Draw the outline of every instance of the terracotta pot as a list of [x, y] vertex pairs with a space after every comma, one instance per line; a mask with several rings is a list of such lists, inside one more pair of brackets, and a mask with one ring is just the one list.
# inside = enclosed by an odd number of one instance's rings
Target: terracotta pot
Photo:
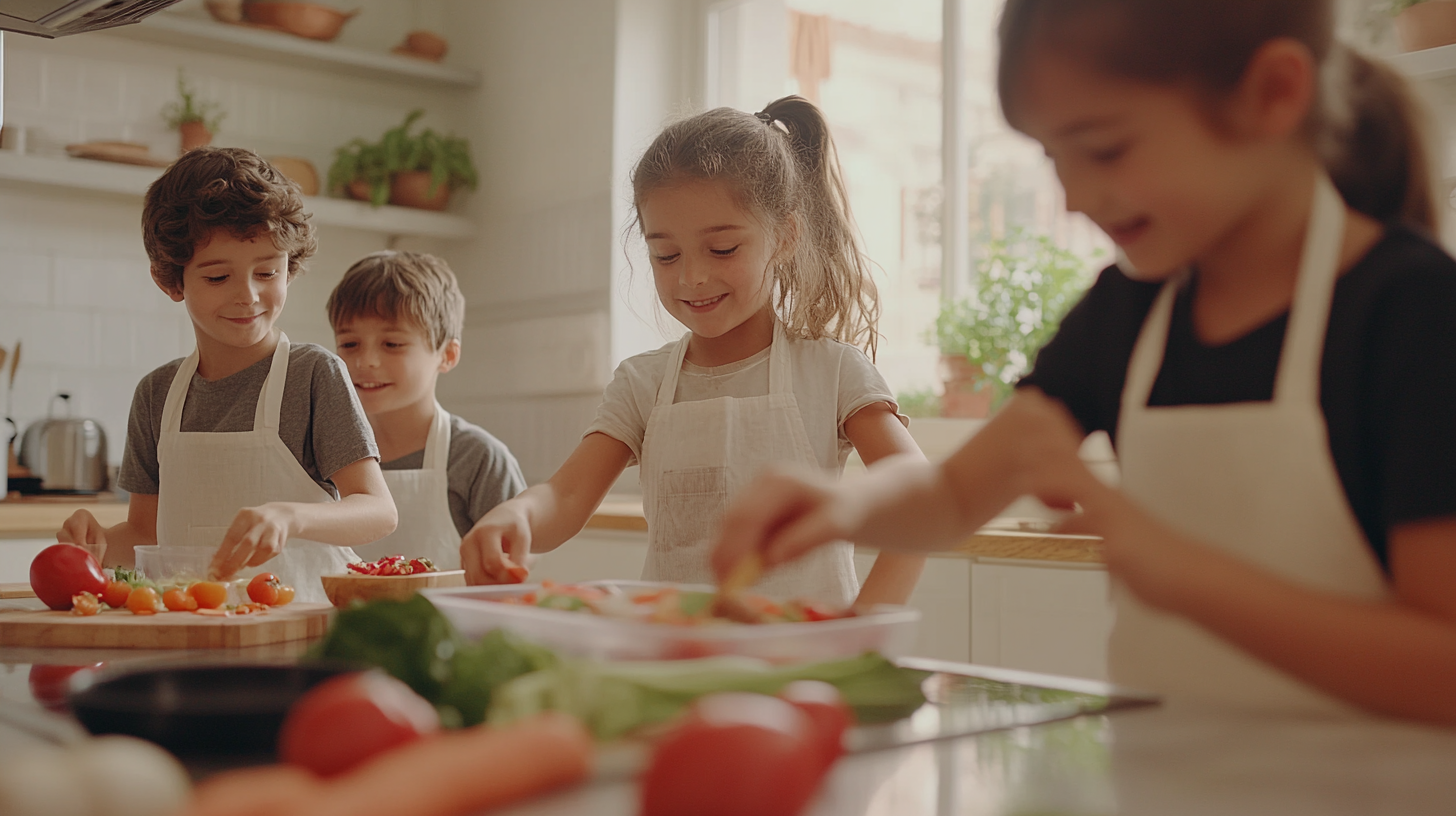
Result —
[[941, 398], [941, 417], [985, 418], [989, 416], [994, 393], [989, 386], [977, 387], [986, 380], [981, 366], [971, 363], [962, 355], [942, 355], [941, 360], [944, 382], [944, 392]]
[[371, 200], [371, 192], [369, 183], [362, 180], [356, 180], [345, 186], [345, 191], [349, 197], [355, 200], [367, 202]]
[[210, 145], [214, 136], [207, 128], [203, 122], [197, 121], [182, 122], [179, 127], [181, 152], [185, 153], [196, 148]]
[[448, 49], [448, 42], [443, 38], [432, 32], [421, 30], [408, 32], [404, 41], [393, 49], [394, 53], [411, 56], [438, 62], [443, 59]]
[[1395, 19], [1395, 26], [1398, 37], [1406, 51], [1417, 51], [1456, 43], [1456, 0], [1427, 0], [1402, 11]]
[[298, 184], [303, 195], [314, 196], [319, 192], [319, 177], [313, 164], [306, 159], [295, 157], [279, 156], [266, 158], [268, 162], [283, 175]]
[[389, 203], [396, 205], [431, 210], [443, 210], [448, 204], [451, 191], [448, 183], [442, 183], [432, 196], [429, 192], [432, 173], [426, 171], [410, 171], [393, 174]]
[[243, 15], [247, 22], [270, 27], [301, 37], [323, 41], [331, 41], [338, 36], [344, 24], [357, 15], [359, 11], [343, 12], [329, 6], [309, 3], [248, 0], [243, 7]]

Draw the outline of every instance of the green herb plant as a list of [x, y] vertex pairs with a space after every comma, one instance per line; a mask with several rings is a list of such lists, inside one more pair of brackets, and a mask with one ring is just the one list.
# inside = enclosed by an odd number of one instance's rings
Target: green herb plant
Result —
[[209, 132], [215, 132], [226, 115], [215, 101], [200, 100], [195, 89], [187, 82], [184, 71], [179, 69], [177, 79], [178, 99], [168, 103], [163, 107], [162, 115], [169, 128], [176, 129], [187, 123], [200, 121]]
[[1006, 237], [989, 242], [976, 265], [973, 296], [944, 304], [934, 325], [934, 337], [943, 355], [964, 357], [970, 364], [979, 366], [985, 378], [982, 386], [994, 389], [993, 404], [998, 404], [1010, 394], [1018, 377], [1028, 368], [1038, 350], [1052, 337], [1063, 317], [1083, 292], [1090, 279], [1086, 262], [1079, 256], [1056, 245], [1049, 237], [1013, 229]]
[[327, 184], [330, 191], [342, 191], [355, 181], [363, 181], [369, 185], [371, 204], [376, 207], [386, 204], [390, 197], [393, 175], [400, 172], [427, 171], [432, 175], [428, 193], [433, 196], [442, 184], [453, 190], [462, 187], [475, 190], [478, 179], [467, 139], [458, 137], [443, 136], [428, 127], [413, 136], [409, 131], [425, 111], [417, 109], [409, 113], [401, 124], [386, 131], [377, 143], [357, 138], [336, 149], [335, 158], [329, 170]]

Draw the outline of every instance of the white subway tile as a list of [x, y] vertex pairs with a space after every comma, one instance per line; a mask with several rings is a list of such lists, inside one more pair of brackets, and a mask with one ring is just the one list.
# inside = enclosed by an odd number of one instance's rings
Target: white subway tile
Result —
[[51, 260], [48, 255], [37, 253], [3, 252], [0, 256], [0, 296], [7, 305], [26, 305], [46, 306], [50, 303], [51, 276]]
[[43, 107], [43, 72], [42, 59], [37, 55], [25, 52], [7, 52], [4, 69], [4, 96], [6, 118], [23, 125], [25, 114], [37, 111]]
[[103, 312], [96, 315], [96, 350], [98, 366], [107, 367], [127, 367], [136, 363], [133, 348], [133, 326], [135, 322], [144, 324], [149, 321], [138, 321], [130, 314], [119, 312]]
[[[137, 319], [133, 327], [135, 358], [138, 364], [149, 368], [154, 368], [183, 355], [177, 318], [158, 318], [148, 317]], [[184, 321], [190, 330], [190, 321]]]
[[82, 84], [83, 65], [82, 61], [62, 56], [45, 58], [43, 66], [43, 105], [50, 110], [81, 110], [82, 96], [81, 88]]
[[80, 101], [81, 109], [88, 118], [123, 118], [125, 114], [124, 104], [125, 70], [119, 70], [115, 63], [96, 61], [85, 61], [81, 66]]

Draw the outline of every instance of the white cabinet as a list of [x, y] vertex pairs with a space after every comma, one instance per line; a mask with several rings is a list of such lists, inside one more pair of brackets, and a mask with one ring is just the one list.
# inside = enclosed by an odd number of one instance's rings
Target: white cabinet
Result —
[[[972, 599], [971, 590], [972, 561], [966, 558], [950, 557], [934, 557], [929, 559], [915, 590], [907, 604], [921, 611], [922, 617], [914, 643], [907, 655], [965, 663], [971, 660]], [[876, 556], [874, 552], [858, 552], [855, 557], [856, 571], [862, 584], [867, 577]]]
[[0, 583], [29, 583], [29, 564], [41, 550], [55, 543], [57, 539], [53, 536], [49, 538], [27, 539], [12, 539], [0, 538]]
[[988, 559], [976, 562], [971, 568], [970, 657], [972, 663], [1103, 680], [1107, 679], [1106, 648], [1113, 617], [1108, 595], [1107, 571], [1099, 567], [1027, 561], [992, 562]]

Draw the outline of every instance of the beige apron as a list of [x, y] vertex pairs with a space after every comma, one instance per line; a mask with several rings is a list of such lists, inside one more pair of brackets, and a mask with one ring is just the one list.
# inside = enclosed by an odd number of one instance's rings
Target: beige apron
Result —
[[[769, 358], [769, 394], [750, 398], [725, 397], [673, 404], [690, 334], [678, 341], [647, 423], [639, 467], [648, 529], [648, 549], [643, 577], [647, 580], [709, 584], [716, 583], [709, 565], [710, 542], [720, 518], [731, 498], [768, 464], [797, 462], [819, 470], [793, 391], [793, 373], [787, 338], [777, 320]], [[777, 599], [807, 598], [838, 605], [850, 605], [859, 592], [851, 544], [840, 542], [815, 550], [801, 559], [775, 569], [752, 590]]]
[[437, 402], [435, 415], [425, 444], [422, 469], [413, 470], [387, 470], [381, 471], [398, 510], [398, 525], [393, 533], [374, 543], [354, 548], [361, 557], [370, 561], [397, 554], [412, 558], [425, 556], [442, 570], [459, 569], [461, 563], [460, 548], [461, 538], [454, 524], [449, 505], [447, 468], [451, 435], [449, 414]]
[[[289, 360], [289, 340], [281, 334], [267, 378], [258, 399], [253, 430], [245, 432], [181, 432], [181, 417], [190, 382], [199, 362], [196, 351], [181, 364], [166, 397], [158, 450], [160, 484], [157, 523], [158, 544], [163, 547], [191, 546], [217, 549], [240, 509], [278, 501], [301, 502], [327, 502], [335, 499], [312, 479], [278, 435], [281, 407]], [[351, 549], [300, 539], [289, 539], [282, 554], [243, 574], [270, 571], [295, 588], [298, 601], [326, 602], [319, 575], [346, 572], [345, 564], [358, 559]]]
[[[1165, 284], [1144, 325], [1131, 358], [1121, 406], [1118, 445], [1123, 489], [1144, 507], [1184, 533], [1282, 577], [1319, 590], [1367, 600], [1380, 599], [1388, 593], [1384, 576], [1346, 499], [1332, 456], [1319, 398], [1321, 361], [1344, 227], [1345, 205], [1327, 177], [1320, 175], [1271, 402], [1152, 407], [1146, 404], [1162, 363], [1174, 301], [1185, 275]], [[1109, 667], [1115, 682], [1168, 695], [1171, 701], [1203, 702], [1282, 711], [1349, 711], [1346, 705], [1250, 656], [1185, 619], [1151, 610], [1121, 588], [1113, 589], [1117, 618], [1110, 641]]]

